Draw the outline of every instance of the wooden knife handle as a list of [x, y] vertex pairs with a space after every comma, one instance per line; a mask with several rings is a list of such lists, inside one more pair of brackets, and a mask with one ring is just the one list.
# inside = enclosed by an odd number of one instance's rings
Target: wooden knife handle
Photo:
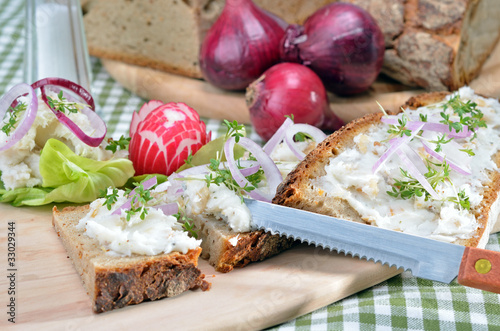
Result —
[[471, 247], [466, 247], [463, 254], [458, 276], [457, 280], [459, 284], [495, 293], [500, 293], [500, 252]]

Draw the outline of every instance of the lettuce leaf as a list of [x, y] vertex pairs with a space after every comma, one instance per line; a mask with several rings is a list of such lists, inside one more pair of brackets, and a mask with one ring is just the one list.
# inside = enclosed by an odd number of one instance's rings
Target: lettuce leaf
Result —
[[62, 202], [83, 203], [92, 201], [98, 198], [100, 191], [110, 187], [122, 187], [134, 173], [132, 162], [128, 159], [120, 158], [103, 161], [98, 161], [76, 155], [72, 150], [63, 143], [55, 139], [48, 139], [41, 153], [39, 167], [43, 180], [42, 187], [22, 188], [11, 190], [0, 189], [0, 202], [11, 202], [14, 206], [27, 205], [41, 205], [56, 202]]
[[[198, 166], [208, 164], [210, 164], [210, 159], [217, 159], [217, 152], [222, 152], [222, 156], [221, 160], [226, 162], [226, 158], [223, 151], [224, 145], [227, 140], [225, 136], [220, 137], [211, 141], [200, 148], [193, 156], [191, 160], [191, 164], [184, 164], [175, 172], [178, 173], [181, 171], [192, 167], [193, 166]], [[240, 158], [245, 154], [245, 149], [239, 145], [235, 145], [234, 152], [234, 156], [236, 160]]]

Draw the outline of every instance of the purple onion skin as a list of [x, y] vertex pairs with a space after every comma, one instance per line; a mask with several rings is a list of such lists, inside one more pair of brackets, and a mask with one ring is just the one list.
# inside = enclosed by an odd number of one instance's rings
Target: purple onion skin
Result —
[[286, 26], [280, 21], [258, 7], [250, 0], [227, 0], [221, 15], [208, 32], [202, 44], [200, 52], [200, 66], [204, 78], [213, 85], [226, 90], [241, 90], [246, 88], [251, 82], [255, 80], [267, 69], [280, 60], [280, 47]]
[[288, 27], [285, 38], [282, 42], [281, 55], [283, 61], [299, 62], [309, 67], [317, 73], [323, 81], [327, 90], [340, 95], [350, 95], [360, 93], [368, 89], [375, 80], [380, 72], [382, 67], [385, 49], [383, 34], [376, 22], [368, 12], [358, 6], [346, 3], [332, 3], [321, 8], [313, 14], [304, 22], [304, 26], [292, 25]]

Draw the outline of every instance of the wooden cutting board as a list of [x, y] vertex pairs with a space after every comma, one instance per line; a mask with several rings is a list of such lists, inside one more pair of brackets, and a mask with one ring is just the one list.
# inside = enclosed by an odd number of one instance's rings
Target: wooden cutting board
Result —
[[[146, 99], [158, 99], [164, 102], [184, 102], [196, 110], [203, 117], [219, 119], [236, 120], [241, 123], [250, 123], [249, 115], [243, 92], [230, 92], [219, 89], [209, 84], [204, 81], [171, 74], [143, 67], [135, 66], [111, 60], [101, 60], [104, 66], [111, 76], [126, 88], [136, 94]], [[385, 109], [397, 109], [410, 97], [423, 92], [421, 89], [408, 87], [388, 79], [380, 78], [373, 85], [368, 92], [352, 97], [340, 97], [329, 94], [331, 108], [343, 121], [348, 122], [365, 114], [380, 111], [375, 101], [379, 102]], [[491, 97], [500, 98], [500, 42], [484, 65], [479, 75], [470, 85], [476, 92]]]
[[199, 266], [212, 286], [210, 292], [188, 291], [179, 296], [132, 306], [101, 314], [93, 314], [90, 301], [51, 223], [51, 210], [50, 206], [17, 208], [0, 203], [0, 257], [2, 272], [0, 279], [1, 304], [4, 312], [0, 321], [0, 329], [15, 326], [7, 321], [5, 306], [11, 298], [6, 292], [11, 282], [6, 278], [7, 268], [7, 237], [9, 222], [15, 222], [16, 251], [15, 278], [16, 328], [31, 330], [65, 330], [80, 329], [104, 330], [164, 328], [170, 330], [241, 330], [266, 328], [312, 311], [379, 283], [399, 273], [397, 269], [349, 257], [303, 244], [262, 262], [252, 264], [225, 274], [216, 272], [206, 261], [200, 260]]

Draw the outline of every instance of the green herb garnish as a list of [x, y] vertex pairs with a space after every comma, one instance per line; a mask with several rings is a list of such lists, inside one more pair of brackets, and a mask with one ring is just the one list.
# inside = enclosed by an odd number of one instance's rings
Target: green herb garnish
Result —
[[[431, 197], [430, 193], [424, 188], [420, 182], [403, 169], [401, 167], [400, 169], [403, 179], [395, 179], [395, 181], [392, 185], [392, 191], [387, 191], [387, 194], [395, 198], [400, 197], [403, 199], [409, 199], [413, 197], [420, 197], [424, 196], [426, 202]], [[424, 175], [431, 186], [434, 189], [441, 183], [447, 182], [452, 185], [449, 176], [450, 172], [449, 165], [445, 160], [441, 163], [435, 163], [428, 160], [426, 166], [428, 171]], [[469, 199], [462, 190], [456, 197], [446, 198], [443, 200], [453, 202], [460, 206], [461, 208], [470, 209]]]
[[9, 113], [9, 118], [7, 122], [1, 129], [6, 135], [9, 135], [12, 129], [14, 129], [17, 124], [19, 119], [18, 120], [19, 113], [26, 110], [27, 108], [27, 104], [20, 102], [14, 107], [9, 107], [9, 108], [7, 112]]
[[103, 204], [103, 206], [106, 206], [108, 210], [111, 210], [113, 204], [116, 203], [116, 202], [118, 198], [118, 190], [117, 188], [113, 188], [111, 192], [112, 193], [108, 193], [108, 190], [100, 190], [100, 198], [104, 198], [105, 200]]
[[471, 140], [475, 138], [476, 134], [475, 130], [480, 127], [486, 127], [486, 123], [483, 119], [483, 113], [477, 108], [477, 104], [469, 100], [465, 102], [461, 100], [458, 94], [455, 95], [443, 105], [444, 111], [451, 108], [455, 114], [459, 116], [459, 121], [455, 122], [451, 121], [449, 115], [445, 114], [445, 112], [440, 112], [440, 116], [444, 119], [440, 122], [449, 125], [449, 130], [454, 129], [457, 133], [463, 130], [463, 126], [467, 126], [469, 130], [474, 131], [473, 137]]
[[134, 183], [136, 186], [134, 190], [127, 189], [125, 193], [127, 196], [131, 197], [131, 206], [129, 210], [126, 210], [126, 218], [128, 222], [134, 214], [140, 213], [140, 219], [144, 220], [149, 210], [146, 207], [147, 202], [152, 200], [153, 198], [151, 195], [149, 190], [144, 189], [142, 182], [140, 183]]
[[178, 213], [172, 215], [182, 224], [183, 229], [189, 233], [190, 235], [196, 239], [198, 239], [198, 235], [195, 229], [194, 230], [194, 225], [191, 218], [188, 218], [183, 211], [182, 211], [180, 207]]
[[104, 149], [109, 150], [115, 153], [119, 150], [127, 150], [131, 139], [130, 137], [126, 138], [122, 135], [118, 140], [115, 140], [111, 138], [108, 141], [108, 145]]
[[63, 96], [63, 91], [61, 91], [57, 94], [57, 98], [58, 99], [47, 96], [47, 102], [50, 107], [51, 108], [57, 111], [64, 113], [76, 113], [82, 110], [83, 108], [88, 107], [88, 106], [89, 105], [76, 102], [72, 102], [67, 100], [68, 99]]

